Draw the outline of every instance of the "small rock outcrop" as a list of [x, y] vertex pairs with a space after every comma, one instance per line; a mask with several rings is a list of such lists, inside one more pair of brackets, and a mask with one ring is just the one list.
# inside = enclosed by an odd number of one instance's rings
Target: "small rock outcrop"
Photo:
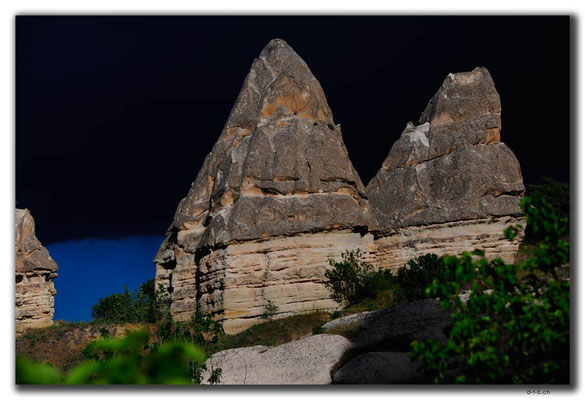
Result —
[[504, 239], [503, 232], [508, 225], [523, 223], [518, 202], [524, 191], [519, 163], [508, 147], [500, 141], [501, 119], [500, 99], [489, 72], [483, 67], [466, 73], [450, 74], [415, 124], [410, 123], [390, 151], [379, 172], [365, 188], [351, 163], [342, 138], [340, 125], [336, 125], [322, 89], [304, 61], [283, 40], [275, 39], [269, 43], [254, 61], [222, 132], [199, 172], [187, 195], [179, 204], [164, 241], [155, 257], [157, 287], [162, 284], [171, 296], [171, 314], [176, 321], [188, 320], [197, 309], [214, 314], [228, 333], [236, 333], [262, 321], [261, 317], [269, 300], [279, 308], [278, 317], [316, 309], [333, 309], [338, 307], [323, 284], [329, 258], [339, 257], [344, 250], [361, 248], [369, 261], [382, 268], [396, 268], [423, 254], [458, 254], [463, 250], [483, 249], [488, 257], [501, 257], [508, 261], [514, 260], [521, 236], [511, 243]]
[[332, 373], [337, 367], [342, 357], [351, 347], [351, 343], [343, 336], [322, 334], [307, 337], [275, 347], [257, 346], [225, 350], [212, 355], [206, 362], [207, 369], [203, 375], [202, 383], [207, 383], [212, 370], [219, 368], [222, 369], [221, 384], [280, 385], [320, 384], [330, 384], [332, 380]]
[[28, 209], [16, 209], [15, 225], [16, 229], [15, 245], [16, 299], [16, 334], [19, 335], [29, 328], [39, 328], [52, 325], [54, 312], [54, 296], [56, 292], [54, 287], [53, 280], [57, 275], [58, 266], [51, 257], [46, 249], [35, 236], [35, 223]]

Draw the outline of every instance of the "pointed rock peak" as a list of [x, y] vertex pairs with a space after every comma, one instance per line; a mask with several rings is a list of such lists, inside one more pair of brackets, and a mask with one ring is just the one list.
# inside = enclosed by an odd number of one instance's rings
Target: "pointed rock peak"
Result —
[[398, 227], [439, 223], [492, 216], [516, 215], [519, 211], [519, 198], [524, 190], [519, 164], [513, 153], [500, 140], [500, 99], [488, 70], [479, 66], [472, 71], [448, 75], [440, 88], [430, 101], [416, 124], [408, 123], [400, 138], [395, 142], [381, 168], [366, 188], [370, 207], [380, 229], [393, 229]]
[[291, 47], [283, 39], [274, 39], [264, 48], [258, 58], [254, 60], [222, 133], [220, 141], [231, 140], [238, 136], [251, 134], [261, 120], [269, 118], [281, 107], [296, 117], [306, 119], [318, 124], [334, 125], [333, 117], [320, 84], [313, 75], [307, 65]]
[[448, 74], [440, 88], [430, 101], [419, 119], [419, 123], [429, 122], [435, 126], [472, 119], [484, 115], [494, 115], [499, 118], [501, 110], [500, 99], [489, 71], [483, 67], [477, 67], [472, 72], [452, 73]]
[[440, 88], [429, 102], [418, 122], [419, 126], [425, 123], [430, 123], [428, 136], [430, 145], [428, 157], [433, 158], [448, 154], [460, 146], [496, 143], [500, 142], [501, 120], [501, 105], [499, 96], [489, 71], [483, 67], [477, 67], [472, 72], [451, 73], [447, 76]]
[[283, 39], [273, 39], [253, 62], [220, 137], [202, 167], [186, 198], [182, 200], [157, 260], [171, 260], [173, 243], [180, 243], [180, 247], [211, 247], [238, 241], [329, 230], [362, 228], [369, 225], [365, 189], [349, 158], [342, 139], [340, 126], [335, 124], [321, 86], [306, 64]]
[[283, 60], [288, 58], [295, 59], [302, 60], [294, 50], [290, 46], [285, 40], [278, 38], [273, 39], [265, 46], [260, 55], [260, 58], [263, 58], [267, 60]]

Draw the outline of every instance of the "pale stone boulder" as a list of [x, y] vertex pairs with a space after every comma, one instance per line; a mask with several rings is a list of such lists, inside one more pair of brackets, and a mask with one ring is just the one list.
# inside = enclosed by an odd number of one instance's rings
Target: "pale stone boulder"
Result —
[[328, 384], [332, 382], [332, 372], [336, 370], [344, 353], [350, 349], [351, 343], [344, 336], [321, 334], [307, 337], [275, 347], [257, 346], [233, 349], [222, 351], [211, 356], [206, 362], [207, 369], [204, 373], [202, 383], [207, 383], [211, 373], [214, 369], [221, 368], [221, 384], [250, 385], [307, 385]]
[[52, 325], [54, 312], [54, 297], [56, 293], [53, 282], [57, 275], [58, 266], [36, 237], [34, 220], [28, 209], [16, 209], [15, 228], [15, 249], [16, 297], [15, 301], [16, 311], [16, 334], [20, 336], [27, 328], [39, 328]]

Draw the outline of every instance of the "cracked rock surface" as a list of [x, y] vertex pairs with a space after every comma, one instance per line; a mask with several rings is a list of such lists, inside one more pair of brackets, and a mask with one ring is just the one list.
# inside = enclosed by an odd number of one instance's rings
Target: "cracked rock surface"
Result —
[[364, 187], [348, 156], [339, 125], [335, 123], [321, 86], [299, 55], [283, 40], [275, 39], [268, 44], [254, 61], [222, 131], [186, 196], [179, 204], [164, 241], [155, 257], [157, 288], [160, 283], [168, 290], [171, 300], [171, 314], [176, 321], [189, 320], [196, 309], [216, 315], [227, 333], [236, 333], [263, 321], [261, 317], [269, 300], [279, 308], [276, 318], [313, 310], [332, 310], [338, 307], [323, 284], [329, 258], [339, 259], [343, 251], [361, 248], [368, 261], [381, 268], [394, 269], [423, 254], [455, 254], [472, 249], [483, 249], [488, 257], [500, 257], [508, 262], [514, 261], [521, 235], [512, 243], [503, 238], [503, 230], [509, 225], [523, 223], [518, 204], [524, 191], [519, 163], [510, 149], [500, 141], [501, 121], [500, 99], [489, 72], [481, 66], [470, 72], [449, 74], [416, 123], [410, 123], [393, 146], [377, 175]]
[[450, 74], [430, 101], [416, 124], [409, 123], [400, 137], [392, 147], [382, 167], [366, 188], [372, 213], [377, 223], [377, 229], [382, 232], [406, 226], [425, 225], [483, 218], [520, 215], [519, 200], [525, 191], [519, 163], [510, 149], [500, 141], [501, 119], [500, 99], [488, 70], [479, 67], [470, 72]]
[[167, 261], [172, 258], [171, 253], [164, 253], [177, 245], [184, 248], [212, 247], [237, 241], [329, 229], [352, 228], [367, 225], [367, 206], [364, 187], [348, 156], [341, 134], [340, 126], [336, 125], [322, 89], [304, 61], [282, 40], [276, 39], [271, 41], [254, 61], [221, 134], [198, 174], [188, 194], [179, 204], [172, 225], [156, 260]]
[[338, 365], [343, 355], [351, 346], [350, 341], [342, 336], [321, 334], [307, 337], [275, 347], [257, 346], [225, 350], [212, 355], [206, 362], [207, 369], [203, 375], [202, 383], [207, 383], [212, 370], [218, 368], [222, 369], [221, 384], [248, 384], [255, 385], [259, 384], [270, 385], [287, 384], [291, 385], [306, 384], [328, 384], [332, 382], [332, 373]]

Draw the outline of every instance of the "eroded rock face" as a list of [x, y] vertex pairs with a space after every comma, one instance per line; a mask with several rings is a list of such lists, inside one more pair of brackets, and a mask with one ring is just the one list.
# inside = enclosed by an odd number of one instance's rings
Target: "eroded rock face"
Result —
[[35, 236], [35, 223], [28, 209], [16, 209], [15, 267], [16, 277], [16, 334], [19, 335], [29, 328], [39, 328], [52, 325], [54, 310], [54, 296], [56, 292], [53, 281], [56, 276], [58, 267], [47, 251]]
[[[408, 259], [424, 254], [434, 247], [432, 252], [458, 254], [462, 249], [481, 248], [498, 256], [501, 252], [507, 261], [512, 261], [518, 245], [518, 240], [511, 248], [501, 233], [507, 224], [522, 222], [519, 201], [524, 192], [520, 165], [512, 152], [505, 144], [500, 142], [501, 114], [500, 100], [489, 72], [484, 68], [477, 68], [471, 72], [450, 74], [429, 103], [416, 124], [408, 123], [403, 133], [393, 146], [377, 175], [371, 180], [366, 189], [372, 214], [375, 220], [376, 236], [382, 238], [376, 261], [397, 266], [403, 265], [405, 258], [399, 254], [405, 252]], [[419, 232], [414, 227], [421, 227]]]
[[171, 297], [171, 313], [175, 320], [188, 320], [197, 309], [212, 313], [221, 320], [227, 333], [236, 333], [258, 322], [269, 300], [279, 307], [278, 317], [315, 309], [332, 309], [338, 307], [323, 284], [329, 258], [339, 258], [342, 251], [360, 248], [374, 265], [385, 268], [398, 268], [411, 259], [427, 253], [454, 254], [477, 248], [483, 249], [489, 257], [498, 256], [512, 262], [521, 237], [511, 244], [501, 234], [508, 225], [521, 223], [519, 200], [524, 191], [519, 164], [511, 150], [500, 141], [500, 100], [491, 77], [484, 67], [466, 73], [450, 74], [415, 124], [410, 123], [393, 147], [379, 172], [365, 189], [350, 161], [342, 139], [340, 126], [335, 123], [321, 87], [303, 60], [283, 40], [275, 39], [269, 43], [254, 62], [220, 136], [204, 163], [186, 197], [180, 202], [165, 240], [155, 258], [157, 283], [167, 288]]
[[[270, 42], [254, 62], [219, 139], [206, 159], [189, 193], [180, 203], [166, 238], [155, 259], [157, 266], [157, 281], [170, 289], [173, 302], [171, 312], [177, 320], [188, 319], [195, 309], [197, 301], [202, 310], [218, 313], [225, 319], [231, 314], [245, 325], [258, 321], [267, 300], [279, 302], [280, 295], [288, 297], [282, 312], [293, 312], [314, 308], [335, 307], [326, 290], [322, 289], [307, 296], [306, 289], [322, 282], [328, 255], [338, 252], [353, 240], [355, 231], [367, 231], [369, 216], [364, 186], [350, 161], [342, 139], [340, 125], [336, 126], [321, 87], [305, 63], [284, 41], [277, 39]], [[332, 234], [324, 244], [295, 236], [344, 231], [344, 235]], [[234, 310], [227, 305], [235, 303], [250, 304], [252, 308]], [[284, 251], [279, 243], [283, 237], [292, 239]], [[269, 292], [274, 292], [276, 299], [268, 299]]]

